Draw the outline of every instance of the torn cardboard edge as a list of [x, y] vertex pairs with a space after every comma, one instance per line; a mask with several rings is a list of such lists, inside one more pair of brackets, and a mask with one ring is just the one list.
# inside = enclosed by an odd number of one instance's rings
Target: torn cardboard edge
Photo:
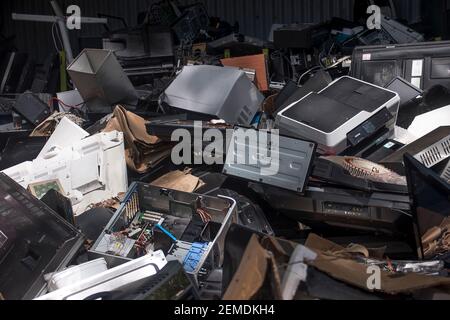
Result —
[[327, 274], [333, 278], [355, 286], [371, 292], [377, 292], [386, 293], [391, 295], [400, 294], [410, 294], [421, 289], [434, 288], [444, 286], [450, 288], [450, 278], [424, 275], [413, 273], [397, 273], [393, 274], [383, 270], [380, 271], [380, 280], [381, 288], [377, 290], [368, 288], [368, 280], [372, 273], [368, 272], [368, 266], [360, 263], [348, 257], [343, 257], [342, 252], [346, 249], [328, 240], [322, 238], [314, 234], [310, 234], [305, 244], [305, 246], [316, 252], [319, 256], [313, 261], [309, 262], [310, 265]]
[[123, 107], [118, 104], [114, 110], [112, 119], [111, 117], [102, 132], [118, 131], [123, 133], [125, 142], [125, 148], [126, 162], [129, 168], [139, 173], [144, 173], [158, 164], [170, 155], [172, 147], [172, 143], [164, 143], [159, 137], [148, 135], [145, 124], [147, 122], [141, 117], [133, 113], [128, 111]]
[[163, 188], [170, 189], [192, 193], [193, 192], [204, 185], [204, 182], [200, 178], [196, 177], [189, 173], [189, 171], [185, 171], [175, 170], [177, 171], [172, 171], [160, 177], [152, 182], [151, 185], [156, 186]]

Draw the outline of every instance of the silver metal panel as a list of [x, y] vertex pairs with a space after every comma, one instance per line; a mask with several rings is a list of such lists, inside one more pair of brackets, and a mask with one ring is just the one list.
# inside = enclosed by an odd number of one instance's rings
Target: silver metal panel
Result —
[[137, 102], [138, 96], [136, 91], [112, 52], [107, 50], [93, 49], [86, 49], [68, 66], [67, 70], [71, 78], [83, 99], [88, 104], [98, 99], [111, 105], [118, 103], [128, 103], [133, 105]]
[[446, 167], [442, 172], [441, 177], [445, 180], [450, 184], [450, 161], [449, 161], [446, 166]]
[[450, 136], [449, 136], [437, 142], [416, 155], [413, 157], [429, 168], [430, 168], [444, 160], [450, 157]]
[[[116, 228], [116, 224], [125, 217], [127, 213], [126, 209], [129, 202], [135, 193], [139, 195], [139, 199], [151, 199], [151, 207], [158, 211], [164, 207], [168, 210], [169, 206], [169, 197], [162, 194], [161, 191], [166, 189], [144, 184], [143, 183], [133, 182], [130, 187], [121, 204], [96, 241], [92, 246], [89, 252], [90, 258], [104, 258], [110, 266], [116, 266], [131, 260], [130, 258], [110, 254], [101, 251], [99, 247], [104, 236]], [[207, 259], [211, 258], [214, 252], [219, 253], [220, 266], [223, 261], [223, 250], [225, 238], [229, 228], [233, 221], [235, 221], [237, 212], [236, 201], [229, 197], [218, 195], [217, 197], [207, 196], [202, 196], [207, 204], [208, 208], [213, 215], [213, 220], [221, 224], [220, 228], [213, 240], [209, 242], [195, 270], [191, 272], [187, 272], [197, 283], [199, 273]], [[185, 203], [190, 203], [195, 202], [199, 194], [189, 193], [173, 190], [166, 190], [171, 192], [171, 199]], [[180, 246], [177, 251], [169, 253], [166, 258], [169, 260], [179, 260], [183, 263], [184, 257], [188, 252], [191, 246], [188, 247], [186, 242], [178, 240], [177, 242]], [[181, 210], [177, 210], [177, 215], [182, 216]], [[221, 250], [215, 251], [217, 245]], [[139, 207], [142, 205], [138, 199]], [[139, 189], [140, 185], [143, 188]]]
[[[270, 143], [271, 137], [266, 138], [269, 143], [264, 146], [250, 145], [247, 139], [243, 138], [251, 131], [258, 133], [255, 129], [235, 128], [233, 135], [228, 148], [226, 161], [223, 169], [223, 173], [228, 175], [299, 192], [303, 191], [308, 178], [316, 147], [315, 143], [305, 141], [282, 136], [279, 136], [279, 147]], [[269, 162], [273, 168], [278, 167], [278, 171], [272, 175], [266, 175], [262, 169]], [[238, 152], [245, 149], [244, 153]]]
[[230, 124], [250, 125], [265, 97], [258, 90], [255, 85], [251, 82], [243, 71], [234, 68], [205, 65], [197, 66], [185, 66], [182, 71], [166, 90], [161, 97], [162, 101], [173, 107], [193, 112], [216, 116]]

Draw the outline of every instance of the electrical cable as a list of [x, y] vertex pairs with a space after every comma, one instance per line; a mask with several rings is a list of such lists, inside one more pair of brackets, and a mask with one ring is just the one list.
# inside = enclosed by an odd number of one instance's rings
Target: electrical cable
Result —
[[61, 52], [60, 51], [60, 50], [56, 41], [55, 36], [54, 29], [56, 25], [56, 23], [55, 21], [52, 25], [51, 33], [52, 35], [53, 43], [57, 53]]
[[61, 100], [55, 97], [53, 97], [49, 100], [49, 104], [56, 101], [57, 102], [65, 107], [70, 109], [70, 110], [74, 109], [79, 110], [85, 105], [85, 102], [80, 103], [76, 105], [69, 105], [65, 103]]
[[317, 66], [313, 67], [308, 70], [302, 74], [299, 78], [297, 82], [297, 85], [300, 85], [301, 81], [303, 78], [305, 76], [311, 72], [312, 71], [319, 69], [323, 69], [322, 66]]
[[55, 30], [56, 36], [60, 46], [62, 49], [63, 51], [64, 49], [64, 45], [62, 40], [62, 36], [61, 36], [59, 27], [55, 24]]

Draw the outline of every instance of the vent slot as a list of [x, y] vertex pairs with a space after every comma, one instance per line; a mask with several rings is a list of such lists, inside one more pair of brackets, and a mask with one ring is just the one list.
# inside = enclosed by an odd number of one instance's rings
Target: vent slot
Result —
[[444, 180], [450, 184], [450, 161], [449, 161], [441, 176]]
[[421, 152], [414, 157], [428, 168], [430, 168], [444, 160], [450, 157], [450, 135], [431, 146], [427, 148]]

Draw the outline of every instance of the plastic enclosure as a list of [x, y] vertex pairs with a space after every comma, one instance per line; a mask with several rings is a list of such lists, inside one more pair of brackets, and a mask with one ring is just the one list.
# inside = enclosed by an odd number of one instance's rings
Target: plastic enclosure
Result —
[[123, 133], [116, 131], [105, 133], [100, 133], [83, 139], [61, 149], [53, 149], [46, 153], [43, 158], [38, 158], [32, 161], [28, 161], [2, 171], [26, 189], [29, 184], [54, 179], [58, 179], [64, 190], [65, 196], [71, 199], [75, 215], [83, 213], [90, 204], [99, 202], [117, 196], [120, 192], [127, 192], [127, 176], [124, 147]]
[[319, 144], [318, 148], [324, 153], [331, 154], [338, 154], [348, 147], [347, 134], [365, 122], [384, 108], [388, 109], [395, 119], [392, 123], [393, 127], [397, 117], [400, 99], [397, 93], [351, 77], [345, 76], [332, 82], [324, 89], [317, 93], [312, 92], [301, 99], [293, 103], [277, 114], [276, 119], [276, 125], [280, 130], [281, 134], [285, 134], [303, 139], [315, 141]]

